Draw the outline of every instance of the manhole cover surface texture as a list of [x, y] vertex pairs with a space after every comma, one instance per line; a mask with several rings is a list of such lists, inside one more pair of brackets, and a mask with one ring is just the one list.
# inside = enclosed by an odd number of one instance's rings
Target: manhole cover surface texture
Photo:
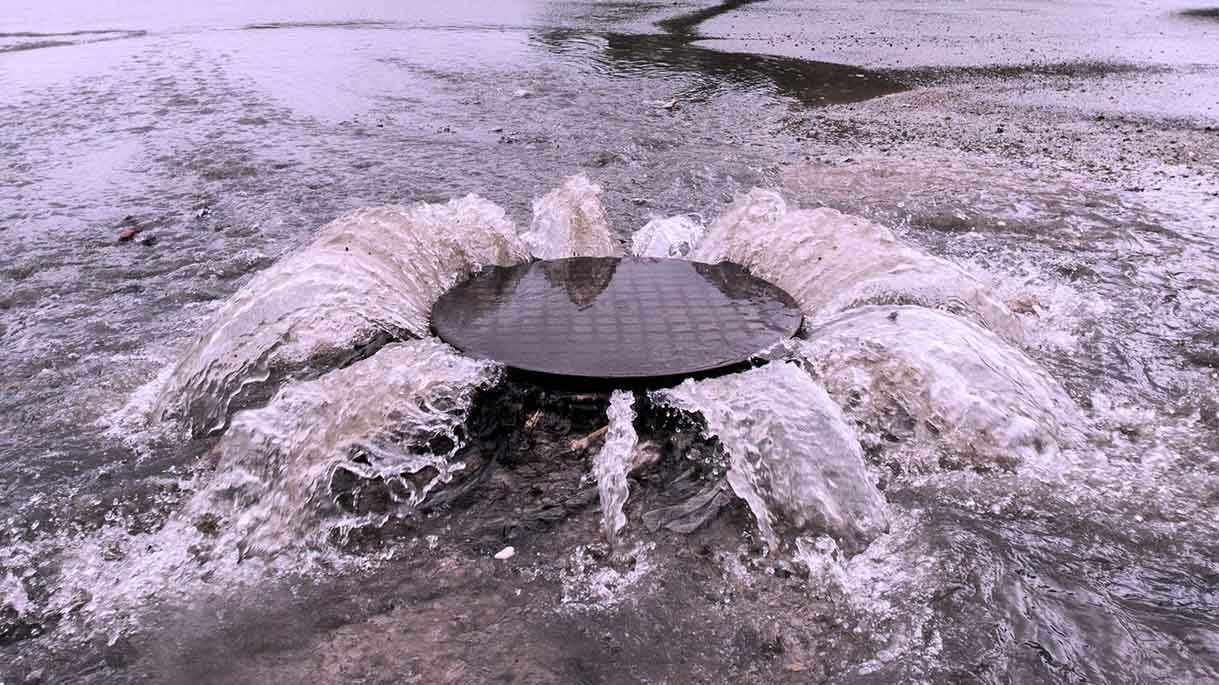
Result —
[[692, 374], [740, 363], [774, 343], [797, 333], [802, 317], [792, 296], [732, 263], [706, 264], [674, 259], [614, 258], [572, 258], [525, 263], [510, 267], [489, 267], [443, 294], [433, 309], [433, 325], [440, 338], [470, 356], [495, 360], [525, 371], [565, 376], [629, 379]]

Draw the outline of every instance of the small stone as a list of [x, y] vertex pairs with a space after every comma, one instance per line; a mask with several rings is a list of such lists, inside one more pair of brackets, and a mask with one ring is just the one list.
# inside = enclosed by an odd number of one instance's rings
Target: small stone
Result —
[[144, 245], [150, 247], [156, 244], [157, 240], [157, 237], [153, 235], [149, 235], [144, 237], [140, 242]]
[[507, 546], [494, 555], [494, 559], [503, 561], [512, 558], [515, 554], [515, 550], [513, 546]]

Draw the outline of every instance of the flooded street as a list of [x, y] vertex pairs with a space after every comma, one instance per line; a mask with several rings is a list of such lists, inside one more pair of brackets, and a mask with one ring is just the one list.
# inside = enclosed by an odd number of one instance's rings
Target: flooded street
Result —
[[[0, 682], [507, 682], [554, 683], [1217, 682], [1219, 667], [1219, 13], [1178, 2], [686, 2], [266, 3], [18, 2], [0, 17]], [[564, 257], [630, 255], [734, 262], [792, 294], [805, 319], [798, 337], [760, 354], [755, 368], [662, 388], [552, 387], [460, 353], [432, 337], [431, 307], [445, 290], [485, 267]]]

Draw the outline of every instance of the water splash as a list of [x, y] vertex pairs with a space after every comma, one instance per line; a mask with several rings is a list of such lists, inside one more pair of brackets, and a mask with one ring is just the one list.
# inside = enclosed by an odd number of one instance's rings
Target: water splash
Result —
[[895, 438], [912, 438], [914, 443], [935, 448], [923, 457], [933, 464], [906, 461], [902, 467], [926, 470], [944, 459], [978, 468], [1011, 468], [1029, 459], [1054, 457], [1062, 446], [1076, 443], [1082, 435], [1083, 420], [1074, 403], [1051, 377], [1029, 358], [993, 334], [968, 321], [934, 310], [911, 306], [871, 306], [845, 312], [809, 332], [807, 340], [790, 342], [811, 372], [855, 421], [870, 448], [891, 445]]
[[631, 254], [638, 257], [665, 258], [684, 258], [689, 256], [706, 231], [706, 227], [683, 214], [666, 218], [654, 218], [631, 236]]
[[311, 381], [286, 385], [266, 407], [239, 413], [216, 448], [216, 478], [183, 512], [187, 518], [210, 513], [224, 519], [245, 553], [272, 553], [288, 544], [321, 544], [332, 529], [382, 524], [389, 517], [407, 514], [436, 486], [450, 479], [463, 465], [449, 461], [463, 442], [458, 430], [479, 391], [499, 381], [500, 368], [494, 363], [464, 357], [432, 338], [389, 345], [370, 358]]
[[530, 230], [521, 236], [532, 254], [539, 259], [558, 259], [578, 256], [601, 257], [622, 256], [622, 247], [614, 237], [601, 200], [602, 188], [581, 174], [566, 178], [562, 185], [534, 202], [533, 207], [534, 216]]
[[886, 504], [866, 470], [861, 447], [841, 411], [824, 389], [794, 364], [774, 363], [757, 369], [709, 380], [688, 380], [673, 388], [654, 392], [652, 397], [659, 404], [701, 415], [706, 424], [705, 435], [718, 439], [730, 457], [728, 480], [735, 493], [747, 502], [765, 539], [776, 548], [802, 535], [830, 535], [846, 551], [856, 553], [884, 531], [889, 523]]
[[903, 244], [889, 230], [877, 224], [830, 209], [790, 210], [781, 195], [772, 191], [756, 189], [740, 197], [710, 227], [690, 258], [713, 263], [728, 260], [746, 266], [756, 275], [783, 287], [798, 300], [810, 324], [816, 325], [845, 310], [868, 304], [914, 304], [943, 309], [969, 317], [1013, 342], [1022, 342], [1025, 335], [1020, 319], [988, 293], [985, 286], [955, 264]]
[[634, 394], [630, 391], [616, 390], [611, 395], [608, 413], [609, 424], [604, 444], [593, 460], [593, 471], [597, 480], [601, 506], [602, 527], [606, 539], [612, 547], [616, 546], [618, 533], [626, 524], [623, 508], [629, 495], [627, 474], [638, 465], [634, 458], [639, 438], [633, 425], [636, 415], [634, 408]]
[[357, 210], [325, 226], [311, 244], [256, 276], [218, 311], [211, 326], [178, 363], [160, 403], [162, 412], [182, 416], [196, 436], [223, 428], [235, 400], [248, 395], [268, 394], [275, 382], [289, 376], [307, 377], [359, 357], [391, 339], [426, 337], [431, 305], [442, 292], [485, 264], [509, 265], [529, 258], [515, 227], [500, 207], [473, 195], [443, 204], [419, 204], [409, 207], [389, 206]]
[[656, 562], [652, 558], [655, 548], [655, 544], [640, 544], [625, 554], [631, 561], [629, 568], [620, 569], [600, 563], [585, 545], [578, 546], [571, 554], [560, 576], [562, 590], [560, 605], [566, 609], [583, 612], [592, 611], [602, 611], [613, 608], [629, 597], [653, 570]]
[[496, 364], [465, 358], [433, 338], [387, 345], [376, 355], [312, 381], [287, 384], [266, 407], [239, 412], [214, 451], [215, 473], [200, 476], [197, 490], [160, 530], [127, 536], [120, 525], [64, 545], [59, 586], [44, 612], [68, 615], [84, 636], [100, 630], [115, 636], [138, 626], [145, 608], [156, 602], [197, 603], [240, 586], [257, 584], [270, 575], [284, 575], [345, 566], [329, 544], [335, 534], [409, 515], [426, 496], [463, 468], [453, 457], [464, 441], [460, 428], [478, 392], [499, 380], [502, 371]]

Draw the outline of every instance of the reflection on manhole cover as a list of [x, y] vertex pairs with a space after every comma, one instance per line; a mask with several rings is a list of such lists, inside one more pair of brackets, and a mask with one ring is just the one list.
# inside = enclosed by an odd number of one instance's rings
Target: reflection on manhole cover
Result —
[[511, 267], [489, 267], [442, 295], [433, 309], [433, 324], [440, 338], [471, 356], [493, 359], [518, 369], [555, 375], [617, 379], [633, 379], [690, 374], [735, 364], [797, 331], [802, 317], [794, 300], [786, 292], [731, 263], [708, 264], [666, 259], [575, 258], [527, 263]]

